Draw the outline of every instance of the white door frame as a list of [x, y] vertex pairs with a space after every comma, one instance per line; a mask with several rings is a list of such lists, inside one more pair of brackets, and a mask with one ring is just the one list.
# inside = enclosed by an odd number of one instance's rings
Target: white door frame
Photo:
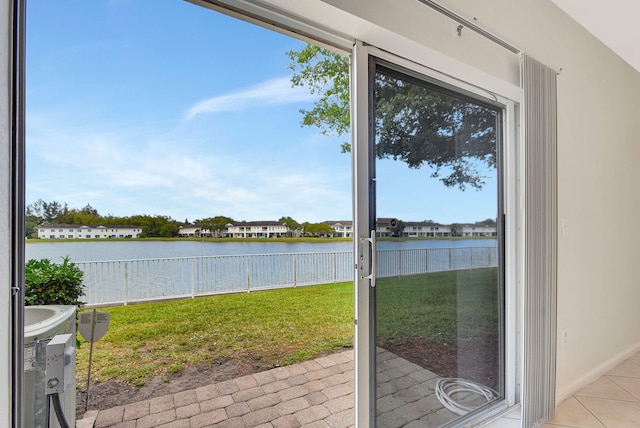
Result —
[[[448, 75], [357, 41], [354, 46], [352, 56], [352, 133], [355, 277], [355, 386], [355, 422], [358, 427], [375, 426], [375, 416], [372, 412], [375, 395], [375, 383], [370, 375], [374, 366], [375, 342], [372, 334], [375, 321], [372, 294], [375, 265], [375, 249], [371, 232], [375, 230], [374, 198], [375, 180], [369, 152], [374, 149], [372, 140], [373, 128], [369, 86], [372, 57], [385, 60], [438, 81], [457, 90], [469, 92], [502, 105], [504, 109], [503, 122], [503, 207], [505, 218], [504, 239], [505, 243], [504, 266], [505, 283], [504, 300], [505, 346], [504, 353], [505, 399], [501, 409], [516, 404], [519, 400], [519, 386], [521, 382], [520, 355], [520, 336], [522, 297], [518, 291], [521, 287], [524, 261], [518, 254], [522, 255], [522, 206], [516, 201], [522, 201], [522, 152], [519, 148], [519, 99], [515, 100], [482, 88], [482, 86], [460, 81]], [[514, 91], [508, 94], [513, 97]]]
[[372, 288], [371, 279], [366, 277], [371, 274], [373, 249], [366, 251], [371, 228], [370, 221], [371, 203], [370, 184], [370, 160], [368, 147], [371, 134], [369, 119], [369, 49], [358, 41], [354, 46], [352, 57], [352, 89], [351, 100], [352, 157], [354, 236], [355, 273], [354, 278], [355, 300], [355, 423], [357, 427], [374, 426], [376, 416], [372, 412], [372, 401], [375, 397], [375, 385], [369, 378], [374, 362], [370, 351], [375, 344], [372, 339], [373, 311], [371, 307], [371, 299]]

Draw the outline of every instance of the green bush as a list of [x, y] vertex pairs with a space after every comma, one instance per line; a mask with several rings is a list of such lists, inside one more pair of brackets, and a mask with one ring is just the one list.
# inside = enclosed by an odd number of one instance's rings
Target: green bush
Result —
[[53, 263], [48, 259], [37, 260], [33, 259], [28, 261], [25, 266], [25, 303], [27, 306], [36, 305], [75, 305], [81, 308], [85, 303], [78, 300], [84, 292], [83, 273], [75, 264], [69, 261], [69, 256], [64, 256], [62, 264]]

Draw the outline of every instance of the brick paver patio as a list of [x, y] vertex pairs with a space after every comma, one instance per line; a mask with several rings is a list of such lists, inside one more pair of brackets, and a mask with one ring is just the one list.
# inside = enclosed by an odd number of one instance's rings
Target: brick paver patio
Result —
[[[295, 365], [277, 368], [227, 381], [106, 410], [88, 412], [83, 419], [77, 422], [77, 427], [88, 428], [145, 428], [149, 427], [186, 428], [214, 427], [245, 428], [251, 427], [272, 428], [317, 427], [346, 428], [354, 426], [354, 354], [352, 349]], [[438, 379], [437, 375], [383, 349], [378, 349], [378, 379], [377, 424], [381, 427], [437, 427], [458, 417], [439, 402], [434, 391]]]
[[349, 350], [291, 366], [282, 367], [198, 388], [96, 412], [89, 412], [77, 426], [103, 428], [109, 427], [124, 428], [168, 427], [174, 428], [227, 427], [231, 428], [262, 427], [340, 427], [347, 428], [353, 426], [354, 386], [354, 374], [353, 351]]

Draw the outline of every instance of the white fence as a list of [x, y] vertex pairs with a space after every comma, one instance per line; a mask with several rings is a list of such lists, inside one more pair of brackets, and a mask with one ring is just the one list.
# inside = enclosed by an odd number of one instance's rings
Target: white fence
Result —
[[[114, 261], [80, 262], [75, 263], [84, 273], [85, 295], [81, 298], [88, 306], [124, 304], [156, 300], [202, 296], [207, 295], [352, 281], [355, 269], [352, 252], [322, 252], [318, 253], [298, 253], [193, 257]], [[497, 247], [466, 247], [459, 248], [396, 250], [378, 251], [378, 277], [411, 275], [432, 272], [497, 266]]]
[[402, 276], [434, 272], [457, 270], [497, 266], [498, 257], [497, 252], [497, 247], [462, 247], [456, 248], [410, 249], [406, 250], [384, 250], [378, 251], [377, 276], [381, 278], [385, 277]]

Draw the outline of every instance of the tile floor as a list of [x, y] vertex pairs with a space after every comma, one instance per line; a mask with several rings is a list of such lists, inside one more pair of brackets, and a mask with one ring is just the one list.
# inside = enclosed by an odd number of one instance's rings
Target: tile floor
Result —
[[[558, 405], [552, 419], [545, 424], [542, 428], [559, 428], [563, 427], [580, 428], [640, 428], [640, 352], [623, 362], [600, 378]], [[490, 428], [520, 428], [519, 410], [515, 410], [489, 425]]]

